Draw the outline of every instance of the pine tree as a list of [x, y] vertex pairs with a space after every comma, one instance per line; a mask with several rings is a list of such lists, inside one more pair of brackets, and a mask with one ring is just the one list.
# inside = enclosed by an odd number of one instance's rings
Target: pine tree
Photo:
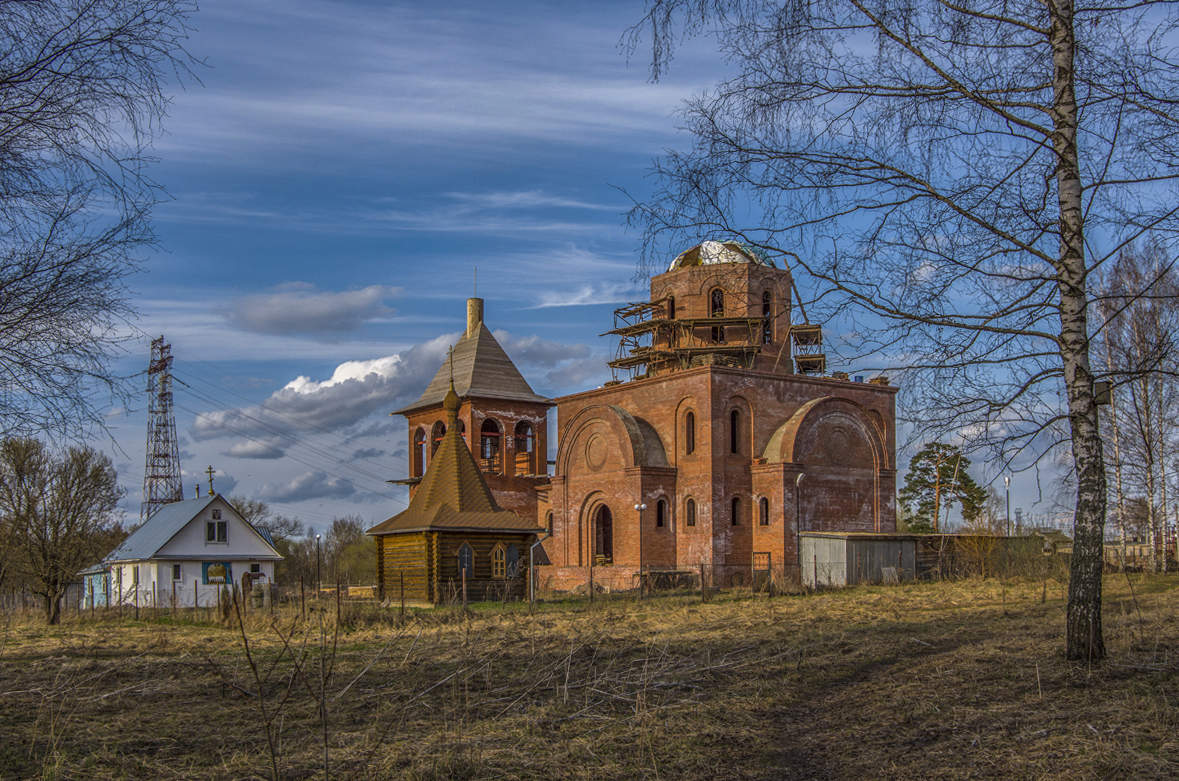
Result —
[[956, 501], [961, 505], [963, 520], [969, 526], [984, 509], [986, 498], [985, 490], [979, 486], [969, 474], [970, 461], [957, 446], [936, 442], [925, 445], [911, 460], [904, 486], [899, 494], [899, 500], [906, 508], [909, 514], [908, 530], [915, 532], [939, 531], [941, 514]]

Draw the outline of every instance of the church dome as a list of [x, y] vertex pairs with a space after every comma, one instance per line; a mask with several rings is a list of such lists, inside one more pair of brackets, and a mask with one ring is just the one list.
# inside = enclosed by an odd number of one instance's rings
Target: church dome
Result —
[[668, 271], [695, 266], [734, 263], [751, 263], [771, 267], [776, 267], [773, 261], [764, 255], [761, 250], [736, 241], [720, 241], [708, 240], [683, 252], [675, 258], [669, 266]]

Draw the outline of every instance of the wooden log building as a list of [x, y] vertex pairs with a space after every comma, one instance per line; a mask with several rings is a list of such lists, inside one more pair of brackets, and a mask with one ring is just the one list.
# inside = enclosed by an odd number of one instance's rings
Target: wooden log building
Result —
[[499, 507], [462, 435], [458, 420], [460, 401], [452, 381], [443, 403], [446, 419], [446, 429], [406, 510], [367, 530], [375, 538], [379, 599], [400, 599], [403, 587], [405, 601], [439, 604], [461, 596], [464, 580], [469, 601], [523, 597], [526, 593], [529, 548], [541, 531], [536, 522]]

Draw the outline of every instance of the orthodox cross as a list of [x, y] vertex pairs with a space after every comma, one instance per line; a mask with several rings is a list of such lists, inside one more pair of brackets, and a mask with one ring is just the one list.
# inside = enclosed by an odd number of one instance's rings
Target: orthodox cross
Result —
[[209, 484], [209, 494], [210, 496], [214, 495], [213, 478], [215, 471], [210, 464], [205, 471], [208, 476]]

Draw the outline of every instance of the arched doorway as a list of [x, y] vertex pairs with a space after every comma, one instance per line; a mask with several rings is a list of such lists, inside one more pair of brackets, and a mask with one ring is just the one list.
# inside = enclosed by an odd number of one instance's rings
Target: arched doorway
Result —
[[612, 564], [612, 513], [606, 505], [600, 505], [594, 513], [593, 518], [594, 540], [594, 564]]

